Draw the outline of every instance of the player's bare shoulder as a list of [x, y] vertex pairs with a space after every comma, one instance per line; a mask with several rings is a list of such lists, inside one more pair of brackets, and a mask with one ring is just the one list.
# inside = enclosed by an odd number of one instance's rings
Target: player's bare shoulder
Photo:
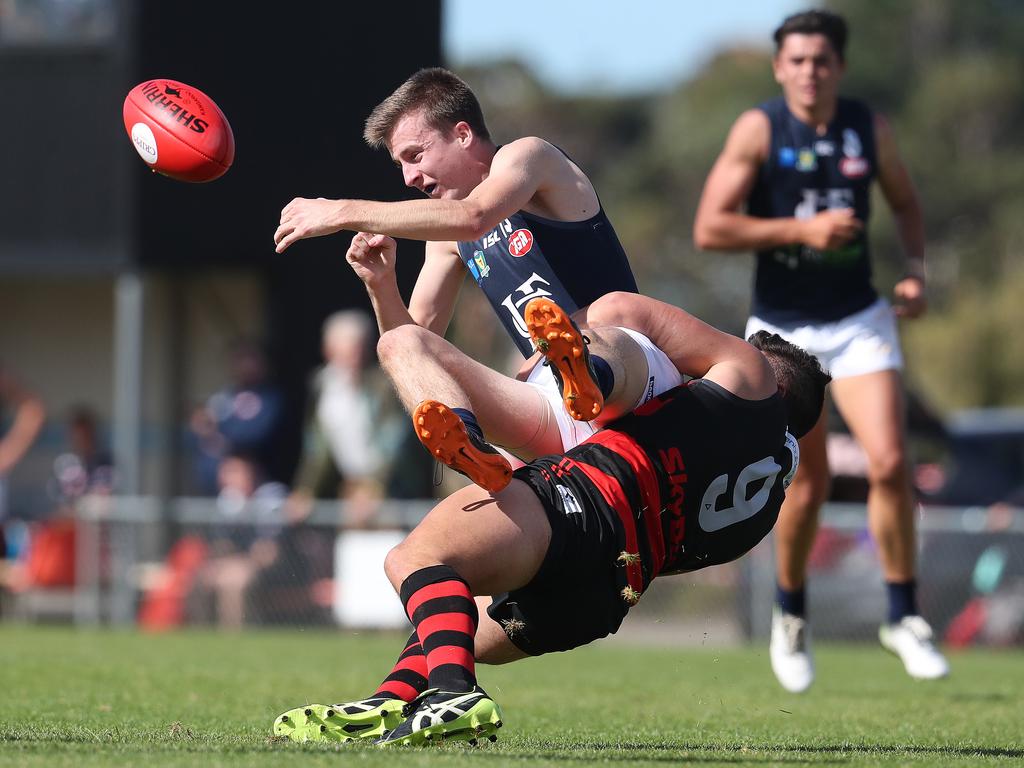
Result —
[[595, 189], [583, 170], [560, 149], [542, 138], [530, 136], [521, 138], [502, 147], [495, 157], [495, 167], [515, 167], [519, 173], [529, 173], [537, 189], [526, 210], [541, 216], [561, 221], [581, 221], [596, 215], [600, 208], [599, 200]]
[[767, 157], [771, 141], [771, 125], [767, 114], [760, 109], [754, 108], [745, 111], [736, 119], [727, 138], [725, 151], [736, 159], [759, 163]]

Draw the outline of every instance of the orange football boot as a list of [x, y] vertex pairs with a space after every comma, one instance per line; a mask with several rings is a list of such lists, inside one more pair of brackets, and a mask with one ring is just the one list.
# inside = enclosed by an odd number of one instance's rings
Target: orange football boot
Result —
[[418, 405], [413, 414], [413, 424], [417, 437], [437, 460], [466, 476], [477, 485], [492, 493], [502, 490], [511, 482], [512, 468], [506, 458], [485, 442], [478, 439], [467, 430], [462, 420], [447, 406], [435, 400], [425, 400]]
[[536, 347], [544, 356], [562, 391], [563, 402], [568, 413], [577, 421], [590, 421], [599, 415], [604, 405], [604, 399], [596, 380], [596, 376], [591, 365], [586, 341], [579, 329], [566, 312], [553, 302], [543, 298], [534, 298], [526, 305], [524, 315], [526, 325]]

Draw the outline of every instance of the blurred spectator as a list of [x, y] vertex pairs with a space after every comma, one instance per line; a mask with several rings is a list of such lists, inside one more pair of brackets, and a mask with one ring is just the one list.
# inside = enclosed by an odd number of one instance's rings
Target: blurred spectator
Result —
[[68, 451], [59, 454], [54, 462], [54, 474], [48, 489], [52, 498], [57, 502], [59, 511], [64, 511], [82, 497], [88, 494], [111, 494], [114, 486], [114, 472], [112, 456], [101, 446], [96, 415], [90, 407], [79, 404], [71, 410], [66, 424]]
[[218, 490], [218, 471], [222, 458], [233, 452], [243, 452], [259, 465], [259, 471], [273, 473], [278, 461], [278, 436], [283, 410], [283, 396], [269, 380], [266, 357], [260, 346], [251, 340], [240, 339], [229, 345], [228, 356], [230, 383], [210, 397], [205, 406], [193, 411], [190, 427], [197, 441], [195, 468], [198, 492], [213, 496]]
[[22, 385], [11, 371], [0, 364], [0, 423], [5, 423], [6, 410], [12, 410], [9, 426], [0, 437], [0, 559], [7, 557], [7, 547], [3, 532], [4, 523], [7, 513], [7, 477], [11, 471], [25, 455], [37, 437], [45, 421], [45, 409], [40, 398]]
[[86, 494], [110, 494], [113, 489], [113, 464], [111, 456], [100, 447], [96, 415], [89, 406], [77, 405], [70, 411], [66, 424], [66, 438], [68, 450], [58, 455], [54, 462], [52, 478], [48, 482], [47, 490], [55, 505], [48, 519], [32, 523], [29, 527], [28, 541], [24, 555], [24, 576], [21, 588], [65, 588], [74, 586], [76, 578], [76, 539], [75, 504]]
[[282, 508], [286, 493], [286, 487], [277, 482], [265, 482], [258, 464], [246, 455], [235, 453], [222, 458], [218, 470], [219, 493], [217, 499], [218, 522], [213, 526], [208, 544], [208, 559], [200, 569], [190, 600], [199, 614], [213, 613], [220, 627], [237, 628], [243, 625], [246, 592], [258, 572], [274, 563], [278, 556], [277, 538], [283, 523]]
[[340, 498], [352, 502], [354, 513], [365, 521], [372, 513], [379, 498], [424, 498], [430, 496], [433, 463], [414, 437], [409, 420], [380, 369], [372, 364], [373, 323], [364, 312], [351, 310], [336, 313], [327, 318], [323, 327], [323, 353], [326, 364], [316, 372], [311, 389], [310, 410], [305, 430], [303, 456], [293, 484], [292, 509], [301, 510], [314, 498]]

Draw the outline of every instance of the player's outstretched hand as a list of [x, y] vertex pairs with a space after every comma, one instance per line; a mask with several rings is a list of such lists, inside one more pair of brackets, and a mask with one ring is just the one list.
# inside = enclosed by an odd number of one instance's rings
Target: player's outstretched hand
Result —
[[397, 245], [394, 239], [385, 235], [359, 232], [353, 238], [345, 258], [360, 279], [368, 286], [376, 283], [390, 275], [394, 275], [397, 253]]
[[818, 250], [831, 250], [841, 247], [855, 238], [863, 230], [863, 222], [856, 218], [854, 210], [850, 208], [834, 209], [822, 211], [804, 222], [804, 235], [802, 239], [805, 244]]
[[919, 317], [924, 314], [927, 308], [927, 301], [924, 283], [918, 276], [908, 276], [899, 281], [894, 287], [893, 292], [895, 301], [894, 310], [897, 316], [911, 319]]
[[295, 198], [282, 210], [280, 224], [274, 235], [277, 253], [281, 253], [297, 240], [333, 234], [344, 228], [336, 221], [337, 209], [337, 201], [320, 198], [313, 199]]

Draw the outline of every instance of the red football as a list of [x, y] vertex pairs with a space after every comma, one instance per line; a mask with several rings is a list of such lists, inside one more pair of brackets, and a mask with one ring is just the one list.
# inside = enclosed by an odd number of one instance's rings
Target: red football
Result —
[[188, 182], [204, 182], [213, 180], [224, 174], [232, 164], [235, 148], [232, 130], [224, 114], [210, 97], [194, 87], [169, 79], [152, 79], [138, 85], [129, 92], [123, 106], [124, 126], [138, 153], [153, 170], [175, 179]]

